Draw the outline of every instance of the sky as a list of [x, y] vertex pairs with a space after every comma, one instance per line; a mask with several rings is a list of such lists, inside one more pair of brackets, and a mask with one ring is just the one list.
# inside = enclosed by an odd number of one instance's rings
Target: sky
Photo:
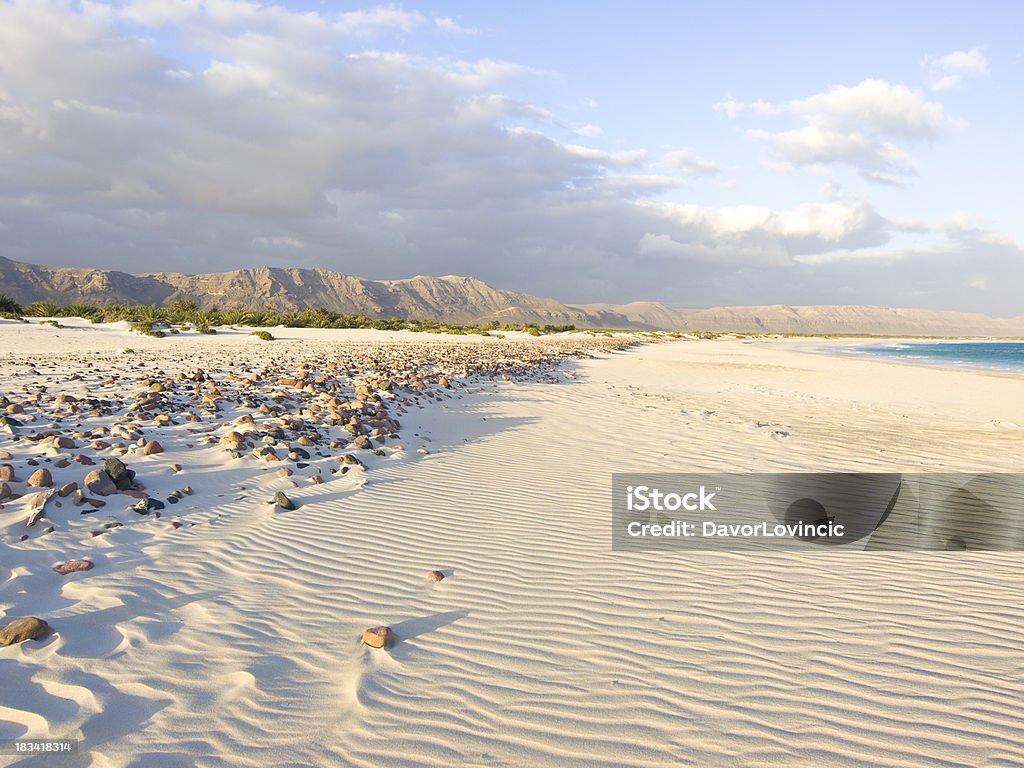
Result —
[[671, 306], [853, 304], [964, 310], [1004, 316], [1024, 315], [1024, 220], [1018, 215], [1024, 176], [1024, 48], [1018, 43], [1024, 9], [1018, 2], [929, 3], [711, 2], [430, 2], [384, 5], [308, 0], [78, 0], [0, 0], [0, 256], [34, 264], [198, 273], [264, 265], [330, 269], [373, 279], [465, 274], [500, 287], [571, 302], [661, 301]]

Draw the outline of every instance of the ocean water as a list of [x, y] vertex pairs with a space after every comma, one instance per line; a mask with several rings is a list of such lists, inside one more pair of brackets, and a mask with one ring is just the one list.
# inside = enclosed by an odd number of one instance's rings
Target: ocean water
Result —
[[1024, 342], [944, 342], [902, 342], [876, 343], [842, 348], [842, 352], [846, 354], [893, 359], [922, 364], [931, 364], [946, 367], [966, 367], [1015, 372], [1024, 372]]

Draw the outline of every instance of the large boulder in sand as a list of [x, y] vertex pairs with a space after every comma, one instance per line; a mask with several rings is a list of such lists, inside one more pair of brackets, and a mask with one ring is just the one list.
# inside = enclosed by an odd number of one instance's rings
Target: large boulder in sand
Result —
[[362, 637], [363, 644], [375, 648], [385, 648], [390, 646], [394, 641], [394, 635], [390, 627], [386, 626], [379, 626], [364, 630]]
[[97, 470], [93, 470], [88, 473], [83, 480], [83, 484], [89, 492], [102, 496], [106, 496], [111, 495], [117, 492], [117, 487], [114, 482], [105, 471]]
[[46, 488], [53, 486], [53, 482], [51, 474], [48, 469], [41, 468], [34, 471], [27, 481], [27, 486]]
[[36, 639], [44, 635], [49, 629], [49, 625], [45, 621], [35, 617], [22, 617], [10, 622], [0, 630], [0, 645], [11, 645], [31, 639]]
[[159, 441], [153, 440], [146, 443], [143, 449], [143, 454], [148, 456], [164, 452], [164, 450]]

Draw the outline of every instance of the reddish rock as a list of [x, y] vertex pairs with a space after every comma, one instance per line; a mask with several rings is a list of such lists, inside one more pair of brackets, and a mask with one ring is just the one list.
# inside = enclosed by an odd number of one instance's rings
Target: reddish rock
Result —
[[74, 559], [53, 566], [53, 570], [62, 575], [80, 571], [84, 571], [92, 569], [95, 565], [92, 561], [85, 559]]
[[9, 464], [0, 465], [0, 482], [12, 482], [16, 481], [13, 467]]
[[32, 474], [27, 481], [27, 485], [33, 487], [51, 487], [53, 484], [51, 473], [46, 468], [41, 468], [32, 473]]
[[84, 478], [83, 484], [88, 491], [103, 496], [107, 496], [116, 492], [117, 488], [114, 482], [106, 472], [99, 470], [92, 470]]
[[60, 487], [58, 491], [58, 495], [62, 498], [66, 498], [73, 493], [78, 489], [78, 484], [75, 482], [70, 482]]
[[383, 626], [366, 629], [362, 635], [362, 643], [373, 648], [385, 648], [391, 645], [394, 640], [394, 635], [390, 627]]
[[231, 450], [238, 450], [245, 446], [246, 442], [243, 436], [238, 431], [232, 431], [220, 439], [220, 445]]
[[436, 582], [442, 581], [445, 577], [444, 572], [437, 570], [433, 570], [427, 573], [427, 578]]
[[153, 440], [145, 443], [143, 450], [143, 454], [148, 456], [164, 452], [164, 449], [158, 441]]

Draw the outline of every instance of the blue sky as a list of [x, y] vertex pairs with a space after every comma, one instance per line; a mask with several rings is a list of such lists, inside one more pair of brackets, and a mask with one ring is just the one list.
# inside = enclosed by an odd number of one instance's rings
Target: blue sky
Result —
[[427, 274], [469, 274], [496, 285], [573, 302], [654, 299], [673, 305], [856, 303], [972, 310], [1004, 315], [1023, 315], [1024, 227], [1017, 213], [1022, 174], [1020, 9], [1016, 3], [546, 3], [450, 2], [386, 5], [308, 1], [184, 0], [65, 1], [0, 0], [0, 255], [28, 262], [112, 267], [132, 271], [209, 271], [259, 265], [321, 267], [377, 279]]

